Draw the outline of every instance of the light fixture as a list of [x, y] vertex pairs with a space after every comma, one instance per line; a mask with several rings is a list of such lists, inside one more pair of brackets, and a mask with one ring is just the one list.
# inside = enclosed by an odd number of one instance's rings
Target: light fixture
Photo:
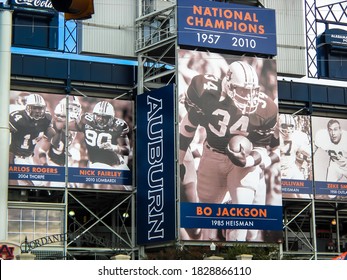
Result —
[[212, 242], [210, 246], [210, 250], [213, 251], [217, 250], [216, 249], [216, 246], [214, 242]]
[[125, 212], [122, 214], [123, 219], [124, 218], [125, 219], [129, 217], [129, 213]]
[[70, 217], [74, 217], [75, 215], [75, 211], [74, 210], [70, 210], [68, 213], [68, 214]]
[[331, 222], [331, 223], [334, 227], [337, 223], [335, 217]]
[[178, 248], [180, 252], [181, 250], [181, 253], [184, 249], [184, 245], [183, 244], [179, 244]]

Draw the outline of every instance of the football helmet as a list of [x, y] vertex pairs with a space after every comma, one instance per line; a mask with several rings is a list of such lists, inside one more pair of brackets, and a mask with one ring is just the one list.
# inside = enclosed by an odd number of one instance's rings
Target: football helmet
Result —
[[111, 125], [114, 119], [115, 112], [113, 107], [110, 102], [105, 101], [101, 101], [96, 104], [93, 110], [93, 118], [96, 125], [100, 128], [104, 128]]
[[58, 104], [57, 104], [55, 108], [54, 113], [55, 118], [59, 121], [64, 121], [66, 118], [66, 102], [65, 98], [58, 102]]
[[290, 138], [294, 132], [295, 128], [295, 121], [293, 116], [289, 114], [280, 114], [279, 117], [279, 129], [282, 136], [286, 139]]
[[79, 119], [82, 111], [82, 107], [77, 97], [75, 96], [69, 96], [68, 106], [69, 108], [68, 117], [69, 115], [69, 121]]
[[15, 104], [23, 106], [25, 106], [27, 101], [27, 98], [30, 94], [26, 92], [21, 92], [17, 97], [15, 101]]
[[[79, 118], [81, 114], [82, 108], [81, 110], [81, 105], [77, 97], [73, 96], [69, 96], [68, 104], [69, 110], [68, 114], [69, 118], [69, 121], [75, 120]], [[61, 99], [55, 108], [54, 113], [56, 118], [61, 121], [62, 120], [66, 118], [67, 111], [66, 108], [66, 98]]]
[[255, 70], [252, 66], [245, 62], [241, 61], [235, 61], [229, 65], [227, 73], [225, 79], [225, 83], [227, 87], [226, 91], [233, 100], [238, 109], [244, 114], [250, 114], [256, 111], [257, 107], [259, 103], [259, 81], [258, 76]]
[[35, 120], [37, 120], [41, 119], [45, 117], [46, 105], [45, 101], [44, 101], [43, 97], [38, 94], [30, 94], [26, 99], [26, 109], [25, 109], [29, 117]]

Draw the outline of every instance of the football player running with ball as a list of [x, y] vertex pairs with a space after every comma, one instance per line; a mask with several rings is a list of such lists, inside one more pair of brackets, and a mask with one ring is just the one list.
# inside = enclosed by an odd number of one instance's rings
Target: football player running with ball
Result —
[[[198, 75], [193, 78], [186, 92], [185, 105], [188, 112], [180, 124], [180, 147], [179, 156], [180, 170], [184, 170], [183, 159], [199, 125], [203, 126], [207, 132], [197, 178], [197, 192], [200, 203], [222, 203], [227, 193], [230, 193], [232, 204], [252, 204], [265, 205], [266, 193], [266, 187], [263, 170], [279, 159], [279, 156], [270, 149], [277, 150], [278, 138], [274, 136], [277, 125], [277, 106], [272, 99], [260, 91], [257, 73], [251, 65], [244, 61], [235, 61], [229, 65], [227, 73], [222, 80], [212, 75]], [[226, 230], [226, 241], [235, 241], [256, 240], [258, 231], [239, 230]], [[203, 229], [203, 240], [217, 240], [217, 230]]]

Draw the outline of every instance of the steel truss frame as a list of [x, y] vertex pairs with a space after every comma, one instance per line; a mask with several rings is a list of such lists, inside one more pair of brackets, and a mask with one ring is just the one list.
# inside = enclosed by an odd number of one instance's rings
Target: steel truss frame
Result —
[[305, 0], [305, 7], [306, 29], [307, 67], [307, 74], [309, 78], [318, 78], [318, 74], [317, 55], [317, 48], [316, 39], [319, 34], [319, 28], [318, 24], [324, 24], [326, 29], [330, 25], [347, 26], [347, 1], [342, 1], [337, 3], [324, 5], [317, 7], [316, 0]]
[[[68, 239], [65, 244], [67, 257], [74, 259], [78, 256], [89, 255], [94, 254], [95, 256], [100, 255], [108, 257], [112, 257], [118, 254], [125, 254], [130, 255], [134, 260], [136, 253], [134, 224], [135, 219], [134, 215], [135, 193], [123, 194], [121, 199], [116, 202], [113, 207], [104, 206], [96, 213], [92, 208], [89, 199], [87, 201], [80, 197], [78, 192], [75, 192], [66, 190], [68, 199], [66, 203], [68, 206], [72, 204], [85, 213], [89, 215], [89, 219], [77, 220], [75, 216], [67, 213], [68, 218], [67, 227]], [[111, 236], [106, 239], [94, 234], [92, 230], [95, 226], [101, 226]], [[80, 245], [86, 243], [96, 245], [92, 247]], [[131, 220], [130, 226], [125, 225], [127, 220]]]
[[[136, 51], [138, 58], [138, 95], [152, 88], [158, 88], [170, 83], [175, 77], [176, 72], [175, 65], [175, 50], [177, 46], [176, 39], [176, 25], [176, 20], [175, 15], [176, 5], [173, 5], [162, 10], [149, 13], [139, 17], [135, 22], [137, 34], [136, 45]], [[145, 5], [147, 1], [140, 1], [139, 5]]]

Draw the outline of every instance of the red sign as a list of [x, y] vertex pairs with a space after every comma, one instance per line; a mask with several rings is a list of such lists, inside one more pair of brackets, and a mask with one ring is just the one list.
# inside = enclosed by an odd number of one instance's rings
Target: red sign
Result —
[[0, 249], [1, 259], [6, 260], [13, 260], [14, 258], [14, 253], [15, 247], [11, 246], [11, 247], [5, 244], [3, 245], [1, 245]]

